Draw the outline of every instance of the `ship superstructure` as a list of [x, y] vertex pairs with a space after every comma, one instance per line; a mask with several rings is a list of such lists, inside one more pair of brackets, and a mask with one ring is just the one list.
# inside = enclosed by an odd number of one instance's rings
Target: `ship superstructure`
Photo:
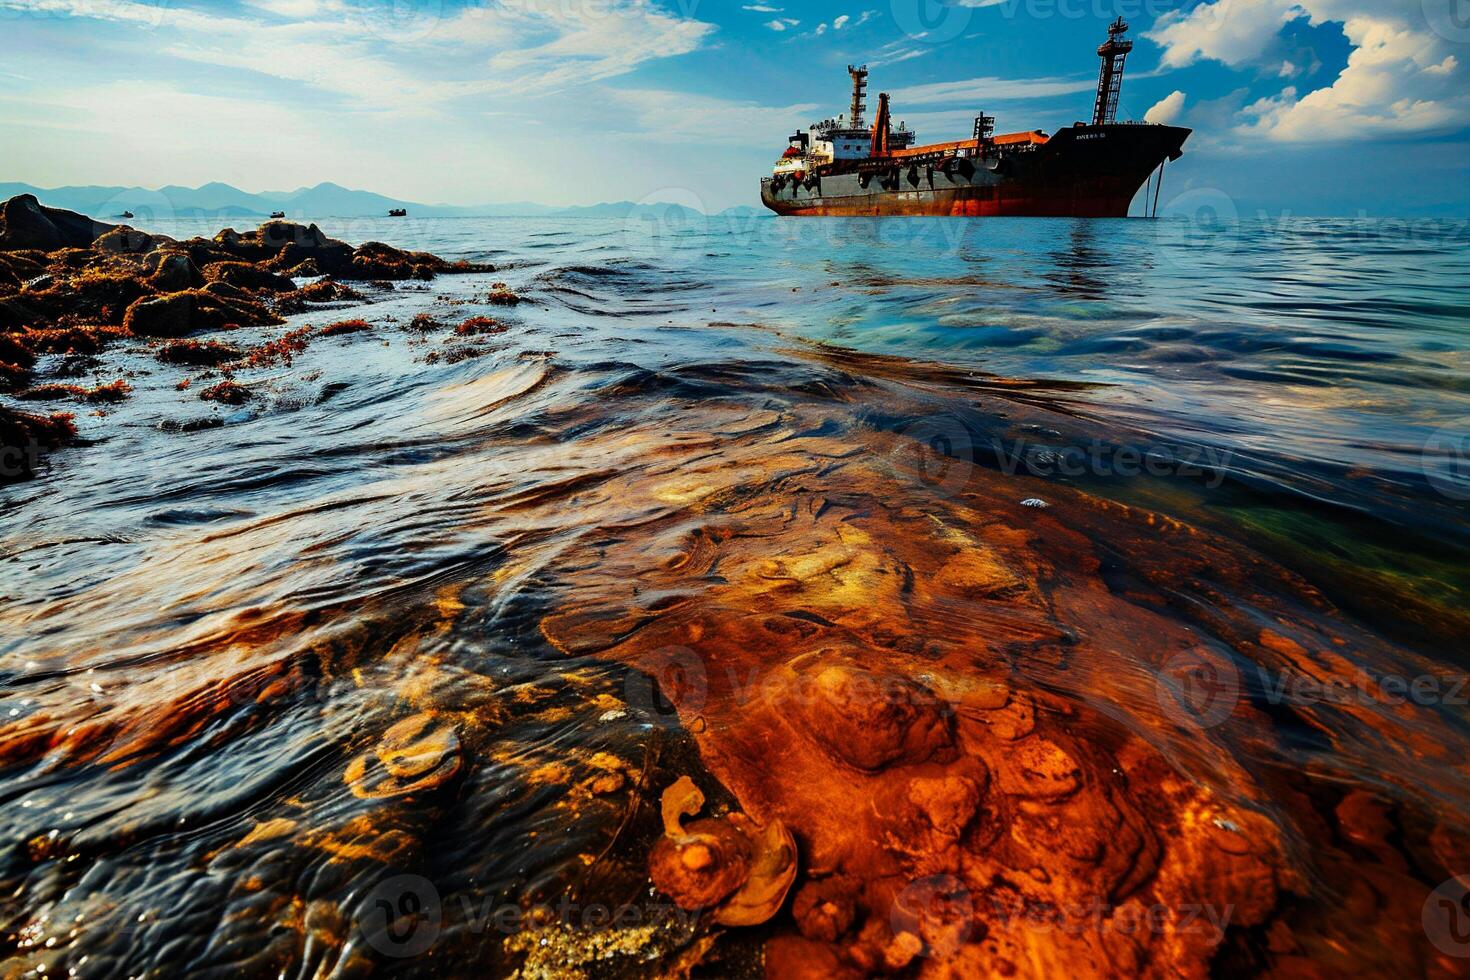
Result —
[[[994, 117], [978, 113], [969, 139], [918, 146], [914, 133], [901, 123], [893, 124], [887, 93], [880, 94], [873, 124], [865, 122], [868, 68], [848, 66], [853, 91], [848, 112], [795, 133], [761, 189], [762, 202], [777, 213], [795, 215], [1020, 215], [1124, 217], [1135, 194], [1157, 172], [1161, 182], [1164, 161], [1178, 159], [1190, 130], [1172, 126], [1116, 121], [1125, 61], [1133, 43], [1126, 38], [1127, 24], [1120, 18], [1108, 27], [1108, 40], [1096, 51], [1102, 62], [1091, 124], [1079, 122], [1052, 135], [1036, 130], [995, 135]], [[1152, 187], [1153, 202], [1145, 199], [1145, 212], [1156, 205], [1158, 190]]]

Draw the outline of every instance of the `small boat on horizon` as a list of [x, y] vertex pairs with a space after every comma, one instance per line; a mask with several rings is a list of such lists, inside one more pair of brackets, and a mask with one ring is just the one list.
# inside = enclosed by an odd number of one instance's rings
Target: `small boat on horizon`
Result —
[[119, 217], [127, 219], [130, 219], [135, 217], [134, 213], [130, 211], [126, 210], [120, 214]]
[[280, 210], [271, 212], [270, 217], [272, 219], [281, 219], [286, 217], [285, 212]]
[[406, 209], [402, 208], [395, 208], [388, 211], [388, 216], [393, 217], [403, 217], [407, 215]]

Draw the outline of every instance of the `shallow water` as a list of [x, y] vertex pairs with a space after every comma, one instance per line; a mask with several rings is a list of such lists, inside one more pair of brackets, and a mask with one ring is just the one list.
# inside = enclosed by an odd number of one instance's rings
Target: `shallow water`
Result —
[[[977, 908], [1002, 878], [1030, 904], [1216, 901], [1240, 912], [1219, 948], [1163, 929], [1149, 942], [1038, 934], [990, 915], [988, 960], [1050, 968], [1285, 970], [1297, 964], [1386, 975], [1454, 968], [1420, 910], [1439, 883], [1470, 869], [1470, 724], [1464, 687], [1470, 234], [1463, 224], [1297, 220], [1212, 227], [1171, 221], [757, 219], [694, 222], [426, 219], [320, 222], [329, 234], [497, 264], [499, 272], [372, 291], [364, 308], [299, 314], [285, 329], [361, 315], [375, 333], [318, 339], [290, 365], [241, 372], [261, 397], [239, 409], [212, 408], [175, 387], [190, 371], [157, 364], [142, 345], [122, 355], [135, 397], [79, 424], [90, 445], [51, 456], [39, 480], [1, 489], [0, 639], [6, 914], [12, 967], [102, 976], [178, 970], [316, 975], [464, 968], [562, 970], [591, 958], [576, 912], [502, 929], [483, 913], [562, 899], [649, 911], [646, 869], [661, 789], [688, 773], [719, 803], [793, 826], [808, 877], [875, 867], [859, 911], [877, 919], [916, 881], [957, 874]], [[882, 817], [860, 818], [904, 760], [862, 777], [822, 736], [821, 700], [773, 698], [836, 665], [919, 682], [953, 709], [955, 738], [991, 775], [986, 824], [1012, 828], [1006, 848], [966, 837], [964, 866], [882, 852]], [[1053, 794], [1049, 819], [1139, 836], [1127, 853], [1049, 865], [1060, 830], [1024, 832], [1036, 794], [1008, 783], [1010, 740], [1063, 753], [1084, 790]], [[419, 794], [354, 794], [351, 777], [397, 720], [420, 713], [455, 731], [457, 769]], [[717, 976], [757, 970], [794, 931], [782, 916], [762, 930], [723, 937], [705, 961]], [[371, 920], [378, 900], [422, 902], [424, 881], [439, 909], [429, 945], [393, 944]], [[483, 313], [509, 327], [473, 352], [451, 334], [411, 335], [400, 326], [424, 310], [450, 324]], [[666, 969], [698, 928], [666, 914], [636, 939]], [[1250, 838], [1227, 873], [1190, 832], [1200, 822]], [[504, 280], [528, 301], [510, 310], [483, 302], [491, 280]], [[1193, 895], [1180, 881], [1253, 881], [1243, 893]], [[930, 936], [912, 971], [961, 954]], [[216, 231], [185, 221], [148, 226], [178, 236]]]

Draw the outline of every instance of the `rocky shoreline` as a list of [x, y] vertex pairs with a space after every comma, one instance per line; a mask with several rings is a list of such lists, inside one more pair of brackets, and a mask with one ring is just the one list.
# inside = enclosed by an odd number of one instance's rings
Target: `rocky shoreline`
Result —
[[[158, 361], [209, 368], [224, 378], [199, 390], [200, 399], [238, 405], [250, 394], [230, 378], [230, 368], [283, 359], [305, 347], [309, 334], [302, 329], [252, 349], [192, 338], [200, 334], [285, 324], [285, 318], [317, 306], [364, 298], [346, 282], [371, 283], [390, 289], [393, 282], [433, 280], [438, 275], [495, 272], [494, 266], [447, 261], [429, 253], [405, 251], [374, 241], [355, 246], [326, 236], [317, 226], [273, 220], [245, 233], [226, 229], [210, 239], [179, 240], [41, 205], [32, 195], [21, 195], [0, 204], [0, 393], [23, 403], [65, 402], [95, 405], [126, 399], [132, 389], [122, 378], [88, 387], [70, 382], [73, 376], [102, 366], [96, 356], [120, 341], [135, 339], [158, 344]], [[76, 439], [75, 414], [68, 411], [29, 411], [0, 403], [0, 483], [32, 477], [41, 456]], [[360, 319], [324, 327], [325, 337], [366, 330]], [[49, 378], [38, 377], [38, 360], [45, 355], [63, 355]], [[500, 287], [488, 299], [501, 306], [516, 303], [516, 295]]]

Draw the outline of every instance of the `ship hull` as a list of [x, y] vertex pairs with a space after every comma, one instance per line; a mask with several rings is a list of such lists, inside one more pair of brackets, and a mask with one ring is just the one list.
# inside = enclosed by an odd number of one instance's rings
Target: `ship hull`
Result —
[[1177, 159], [1191, 130], [1177, 127], [1126, 124], [1068, 127], [1033, 149], [953, 162], [947, 169], [930, 164], [905, 161], [863, 161], [844, 172], [820, 173], [800, 182], [763, 180], [762, 203], [777, 214], [797, 216], [992, 216], [1126, 217], [1132, 200], [1152, 172], [1165, 160]]

